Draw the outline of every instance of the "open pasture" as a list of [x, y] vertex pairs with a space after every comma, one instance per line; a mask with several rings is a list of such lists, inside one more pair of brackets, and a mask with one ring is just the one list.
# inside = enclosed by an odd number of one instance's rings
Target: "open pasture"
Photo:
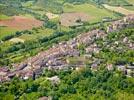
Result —
[[53, 30], [52, 29], [42, 28], [36, 28], [36, 30], [31, 30], [32, 34], [22, 34], [22, 35], [17, 38], [19, 38], [26, 41], [33, 40], [34, 41], [40, 38], [48, 36], [53, 34]]
[[10, 19], [10, 17], [0, 13], [0, 20], [3, 20]]
[[64, 11], [65, 13], [74, 12], [82, 12], [88, 14], [90, 17], [91, 18], [93, 19], [88, 22], [92, 23], [94, 22], [103, 21], [101, 20], [105, 17], [107, 17], [116, 18], [118, 16], [115, 17], [115, 14], [114, 13], [107, 10], [103, 8], [100, 8], [94, 5], [90, 4], [85, 4], [75, 5], [67, 4], [69, 5], [64, 5]]
[[3, 37], [14, 34], [17, 30], [18, 31], [17, 29], [6, 27], [0, 27], [0, 41]]

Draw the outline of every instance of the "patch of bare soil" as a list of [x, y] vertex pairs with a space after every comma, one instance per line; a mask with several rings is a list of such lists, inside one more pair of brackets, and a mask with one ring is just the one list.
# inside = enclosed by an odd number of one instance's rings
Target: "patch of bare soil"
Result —
[[8, 27], [17, 29], [22, 30], [32, 29], [34, 27], [38, 27], [43, 25], [43, 22], [33, 18], [29, 18], [21, 16], [14, 16], [10, 19], [4, 20], [0, 20], [0, 26], [7, 26]]
[[66, 26], [73, 26], [79, 24], [79, 22], [85, 22], [90, 20], [91, 18], [88, 14], [81, 12], [74, 12], [70, 13], [66, 13], [62, 14], [60, 19], [61, 25]]

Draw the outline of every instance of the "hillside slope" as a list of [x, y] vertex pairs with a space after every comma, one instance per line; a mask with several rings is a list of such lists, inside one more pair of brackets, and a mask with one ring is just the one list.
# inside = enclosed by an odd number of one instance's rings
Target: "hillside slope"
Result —
[[[69, 69], [61, 70], [57, 70], [56, 66], [54, 65], [57, 61], [59, 65], [64, 58], [61, 58], [53, 60], [49, 63], [47, 64], [53, 64], [50, 66], [53, 66], [52, 70], [49, 70], [45, 69], [42, 73], [40, 77], [33, 78], [33, 79], [34, 80], [30, 79], [27, 78], [33, 74], [30, 71], [24, 74], [24, 72], [20, 74], [18, 73], [21, 71], [15, 71], [17, 75], [19, 75], [23, 74], [24, 75], [24, 79], [18, 79], [17, 77], [13, 79], [9, 82], [1, 83], [0, 94], [0, 99], [2, 100], [11, 98], [10, 99], [10, 100], [19, 99], [25, 100], [26, 99], [31, 99], [35, 100], [43, 98], [47, 98], [47, 99], [51, 98], [54, 100], [64, 99], [66, 100], [70, 99], [72, 100], [79, 99], [83, 100], [92, 99], [98, 100], [102, 99], [102, 100], [106, 99], [111, 100], [111, 99], [118, 100], [121, 98], [127, 100], [133, 100], [134, 94], [133, 96], [134, 89], [133, 84], [134, 86], [134, 81], [131, 75], [133, 76], [133, 70], [131, 73], [129, 67], [133, 68], [134, 54], [133, 50], [134, 48], [132, 43], [133, 41], [134, 35], [133, 37], [134, 29], [132, 28], [126, 28], [128, 29], [124, 29], [119, 32], [108, 32], [107, 36], [104, 38], [96, 38], [95, 42], [94, 40], [92, 44], [93, 45], [89, 45], [91, 41], [88, 36], [92, 36], [91, 33], [95, 33], [97, 31], [95, 30], [91, 31], [93, 32], [84, 33], [80, 35], [76, 38], [80, 42], [81, 42], [87, 45], [84, 46], [80, 45], [79, 49], [81, 53], [81, 56], [85, 55], [86, 59], [89, 61], [83, 64], [82, 59], [78, 61], [78, 63], [77, 67], [75, 67], [70, 63], [69, 67], [71, 68]], [[44, 56], [43, 52], [33, 58], [30, 60], [42, 59]], [[49, 53], [53, 54], [53, 49], [49, 49]], [[29, 65], [25, 70], [26, 71], [28, 71], [30, 66], [30, 62]], [[63, 50], [63, 46], [61, 51], [67, 52], [69, 50]], [[14, 73], [10, 73], [10, 77], [12, 77]], [[87, 53], [86, 48], [89, 48], [88, 51]], [[58, 48], [58, 47], [54, 49], [54, 51]], [[19, 67], [17, 70], [21, 70]], [[24, 62], [22, 65], [25, 66]], [[59, 44], [61, 45], [65, 44], [64, 42], [63, 44]], [[34, 62], [34, 64], [37, 63], [38, 62]], [[6, 72], [7, 71], [3, 69], [3, 71], [5, 71]], [[37, 72], [38, 72], [39, 75], [39, 69]], [[70, 49], [69, 52], [71, 53]], [[74, 41], [71, 42], [74, 43]], [[74, 49], [73, 52], [75, 52]], [[82, 66], [79, 65], [82, 64]], [[33, 68], [35, 68], [34, 65]], [[87, 39], [86, 41], [84, 40]], [[76, 55], [71, 55], [74, 56]]]

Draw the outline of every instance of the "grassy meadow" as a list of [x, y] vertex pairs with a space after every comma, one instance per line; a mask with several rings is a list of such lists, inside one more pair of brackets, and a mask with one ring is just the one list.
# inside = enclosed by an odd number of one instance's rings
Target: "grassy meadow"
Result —
[[42, 28], [38, 28], [35, 30], [31, 30], [32, 34], [24, 34], [19, 37], [19, 38], [23, 39], [27, 41], [30, 40], [34, 41], [35, 40], [46, 36], [50, 36], [53, 32], [53, 30], [52, 29]]
[[90, 17], [91, 15], [91, 21], [90, 19], [91, 24], [92, 22], [96, 22], [100, 21], [105, 17], [109, 17], [116, 18], [114, 13], [107, 10], [103, 8], [99, 8], [93, 5], [89, 4], [74, 5], [68, 4], [70, 5], [65, 5], [64, 8], [64, 12], [83, 12], [89, 14]]
[[3, 37], [14, 34], [17, 30], [17, 29], [10, 28], [6, 27], [0, 27], [0, 41]]
[[134, 5], [134, 0], [126, 0], [127, 2]]
[[0, 20], [3, 20], [10, 19], [10, 17], [3, 14], [0, 14]]

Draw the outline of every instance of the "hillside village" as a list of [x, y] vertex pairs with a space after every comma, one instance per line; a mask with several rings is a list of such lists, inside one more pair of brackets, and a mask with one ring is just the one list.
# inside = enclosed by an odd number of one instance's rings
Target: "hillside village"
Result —
[[[22, 79], [26, 80], [30, 78], [36, 79], [35, 78], [42, 74], [43, 69], [47, 68], [50, 70], [65, 70], [71, 67], [72, 68], [77, 69], [76, 67], [72, 67], [71, 66], [67, 60], [66, 57], [79, 57], [80, 55], [80, 50], [77, 48], [81, 45], [83, 45], [85, 46], [84, 50], [87, 52], [83, 55], [87, 56], [92, 59], [91, 68], [93, 71], [97, 71], [100, 63], [101, 63], [101, 60], [96, 58], [92, 58], [92, 53], [99, 53], [99, 52], [101, 49], [101, 47], [96, 44], [95, 41], [95, 40], [100, 38], [104, 40], [105, 40], [105, 37], [112, 32], [119, 31], [127, 27], [134, 27], [134, 15], [129, 15], [120, 20], [112, 22], [107, 28], [106, 26], [106, 31], [99, 29], [95, 29], [86, 33], [83, 33], [72, 39], [66, 42], [62, 42], [58, 44], [51, 46], [53, 47], [45, 51], [38, 53], [36, 56], [32, 57], [29, 58], [22, 62], [18, 64], [12, 64], [12, 68], [11, 69], [7, 69], [10, 67], [1, 67], [0, 70], [0, 82], [10, 81], [13, 77], [19, 77]], [[130, 64], [132, 65], [116, 65], [116, 68], [121, 71], [129, 77], [134, 76], [134, 64]], [[122, 40], [123, 44], [124, 43], [129, 47], [127, 48], [134, 50], [134, 45], [133, 41], [129, 41], [129, 40], [127, 37]], [[108, 64], [107, 67], [108, 70], [113, 70], [113, 66], [112, 64]], [[114, 45], [119, 45], [119, 41], [115, 41], [115, 43]], [[109, 48], [114, 49], [114, 46]], [[109, 45], [106, 46], [109, 47]]]
[[134, 96], [134, 0], [0, 0], [0, 100], [133, 100]]

